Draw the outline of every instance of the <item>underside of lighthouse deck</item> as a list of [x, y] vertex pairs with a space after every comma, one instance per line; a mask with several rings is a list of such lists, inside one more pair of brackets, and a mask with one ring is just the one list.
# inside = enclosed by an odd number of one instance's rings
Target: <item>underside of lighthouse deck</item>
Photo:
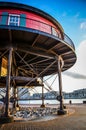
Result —
[[[24, 31], [12, 29], [11, 30], [8, 26], [7, 29], [0, 29], [0, 50], [0, 55], [2, 55], [5, 53], [5, 55], [3, 56], [7, 57], [7, 52], [4, 51], [9, 50], [10, 47], [13, 47], [13, 55], [15, 62], [16, 66], [17, 66], [19, 71], [18, 75], [21, 76], [21, 70], [25, 77], [33, 75], [34, 78], [37, 75], [44, 76], [57, 73], [58, 72], [57, 65], [56, 57], [60, 56], [61, 58], [62, 70], [60, 71], [64, 71], [71, 67], [76, 61], [76, 57], [74, 48], [66, 42], [63, 40], [59, 39], [55, 36], [35, 30], [29, 29], [27, 31], [23, 30]], [[25, 74], [25, 72], [27, 73], [29, 74]]]

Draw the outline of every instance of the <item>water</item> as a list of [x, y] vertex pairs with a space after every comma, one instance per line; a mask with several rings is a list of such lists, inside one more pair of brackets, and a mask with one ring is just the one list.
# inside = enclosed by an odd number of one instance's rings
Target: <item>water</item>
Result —
[[[69, 104], [69, 101], [72, 100], [70, 101], [74, 104], [80, 104], [84, 102], [82, 101], [86, 101], [86, 99], [68, 99], [64, 99], [64, 104]], [[26, 101], [19, 101], [19, 104], [42, 104], [42, 101], [40, 100], [30, 100]], [[53, 100], [45, 100], [44, 103], [47, 104], [59, 104], [59, 101]]]

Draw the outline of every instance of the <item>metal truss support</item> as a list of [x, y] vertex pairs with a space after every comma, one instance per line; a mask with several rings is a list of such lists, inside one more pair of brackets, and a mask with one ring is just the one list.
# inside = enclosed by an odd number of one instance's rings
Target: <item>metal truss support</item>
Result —
[[11, 77], [10, 79], [11, 75], [11, 70], [12, 58], [12, 54], [13, 48], [10, 48], [9, 51], [8, 60], [7, 73], [6, 86], [6, 95], [5, 108], [5, 116], [8, 117], [9, 115], [9, 109], [10, 95], [10, 89]]
[[[42, 86], [42, 103], [41, 107], [44, 108], [45, 108], [44, 99], [44, 85], [43, 85]], [[42, 78], [42, 84], [43, 84], [43, 78], [42, 76], [41, 80]]]
[[13, 89], [14, 96], [13, 109], [17, 110], [16, 109], [16, 102], [17, 98], [16, 93], [17, 95], [17, 89], [15, 85], [13, 87], [14, 91]]
[[66, 111], [64, 111], [63, 99], [62, 88], [62, 81], [61, 68], [61, 63], [60, 56], [59, 56], [57, 57], [56, 57], [58, 68], [58, 74], [59, 88], [59, 95], [60, 107], [58, 111], [58, 114], [61, 115], [66, 114]]
[[38, 79], [37, 78], [42, 76], [44, 72], [45, 73], [56, 61], [53, 61], [51, 65], [50, 63], [49, 67], [48, 65], [47, 68], [46, 68], [41, 72], [33, 79], [24, 86], [28, 86], [34, 79]]

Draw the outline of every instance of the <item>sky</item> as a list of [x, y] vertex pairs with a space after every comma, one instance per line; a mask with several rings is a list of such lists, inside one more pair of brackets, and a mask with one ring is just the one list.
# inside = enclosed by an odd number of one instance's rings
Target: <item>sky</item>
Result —
[[[36, 7], [46, 12], [52, 16], [61, 24], [63, 28], [65, 33], [71, 38], [74, 43], [76, 51], [77, 57], [77, 61], [74, 66], [70, 69], [63, 73], [62, 72], [62, 77], [63, 91], [67, 92], [71, 92], [75, 90], [80, 89], [86, 88], [86, 59], [85, 61], [86, 55], [86, 0], [0, 0], [0, 1], [4, 1], [17, 2], [29, 5], [35, 7]], [[58, 90], [58, 80], [56, 77], [56, 79], [52, 87], [53, 87], [53, 90]], [[51, 85], [55, 77], [54, 75], [53, 77], [48, 80], [49, 85]]]

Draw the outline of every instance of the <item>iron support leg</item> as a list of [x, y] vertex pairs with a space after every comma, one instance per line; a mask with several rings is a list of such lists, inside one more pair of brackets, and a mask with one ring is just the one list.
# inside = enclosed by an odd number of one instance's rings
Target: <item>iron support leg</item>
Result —
[[58, 75], [59, 85], [59, 89], [60, 101], [60, 110], [63, 110], [63, 101], [62, 88], [62, 81], [61, 70], [60, 59], [58, 57]]
[[[41, 107], [44, 108], [45, 107], [44, 102], [44, 85], [43, 85], [42, 86], [42, 103]], [[43, 78], [42, 79], [42, 84], [43, 84]]]
[[11, 47], [9, 51], [8, 61], [7, 72], [6, 85], [6, 98], [5, 111], [5, 116], [8, 117], [9, 115], [9, 109], [10, 95], [10, 84], [11, 78], [10, 77], [11, 73], [11, 69], [12, 57], [12, 53], [13, 49]]
[[13, 108], [16, 109], [16, 98], [17, 100], [16, 93], [16, 89], [17, 89], [15, 85], [14, 87], [14, 97]]
[[62, 82], [61, 69], [61, 63], [60, 58], [59, 56], [57, 60], [58, 66], [58, 74], [59, 88], [59, 93], [60, 103], [60, 107], [58, 111], [58, 115], [63, 115], [67, 113], [68, 112], [64, 111], [63, 99], [62, 88]]

